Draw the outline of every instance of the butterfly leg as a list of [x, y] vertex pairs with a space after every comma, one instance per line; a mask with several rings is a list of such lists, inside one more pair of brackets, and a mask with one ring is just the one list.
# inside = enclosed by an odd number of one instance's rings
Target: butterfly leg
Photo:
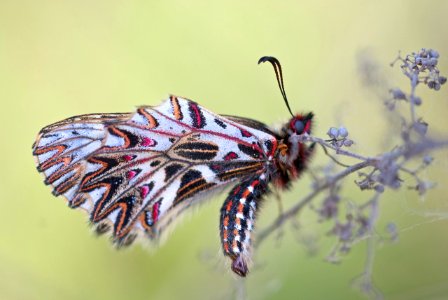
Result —
[[267, 184], [264, 175], [262, 175], [243, 182], [234, 187], [229, 194], [221, 209], [220, 224], [220, 234], [224, 255], [229, 257], [232, 261], [231, 269], [240, 276], [245, 277], [248, 271], [248, 261], [250, 260], [251, 232], [253, 231], [256, 211], [260, 203], [261, 197], [267, 192]]
[[278, 189], [276, 190], [275, 191], [275, 198], [277, 202], [278, 212], [279, 216], [280, 215], [283, 213], [283, 206], [281, 197]]

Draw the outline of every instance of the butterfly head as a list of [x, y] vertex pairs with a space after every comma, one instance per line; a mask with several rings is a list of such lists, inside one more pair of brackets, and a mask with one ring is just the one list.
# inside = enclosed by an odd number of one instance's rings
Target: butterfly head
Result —
[[278, 169], [281, 171], [277, 177], [274, 184], [279, 187], [288, 187], [291, 180], [299, 177], [303, 169], [305, 169], [308, 161], [314, 149], [314, 144], [309, 145], [303, 142], [302, 135], [311, 133], [313, 122], [313, 113], [312, 112], [305, 114], [298, 114], [291, 118], [283, 127], [278, 134], [278, 145], [275, 159]]
[[307, 114], [298, 114], [292, 118], [291, 119], [290, 118], [288, 131], [297, 135], [301, 135], [305, 133], [310, 134], [311, 132], [313, 116], [314, 116], [312, 112], [311, 112]]
[[278, 136], [279, 140], [275, 162], [276, 161], [278, 167], [281, 171], [276, 180], [277, 186], [287, 186], [291, 179], [297, 178], [300, 174], [302, 170], [306, 167], [307, 161], [311, 154], [314, 148], [314, 144], [309, 145], [305, 145], [300, 138], [301, 135], [311, 133], [313, 121], [313, 113], [301, 114], [293, 114], [289, 104], [284, 86], [281, 64], [275, 57], [265, 56], [260, 58], [258, 63], [270, 62], [274, 68], [275, 73], [278, 85], [287, 108], [292, 117], [283, 127]]

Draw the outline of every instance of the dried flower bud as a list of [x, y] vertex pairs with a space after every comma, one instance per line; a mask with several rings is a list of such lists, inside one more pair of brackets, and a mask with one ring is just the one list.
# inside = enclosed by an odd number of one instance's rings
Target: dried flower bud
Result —
[[343, 142], [343, 144], [345, 147], [349, 147], [353, 145], [354, 144], [353, 140], [347, 139], [346, 138]]
[[338, 148], [340, 148], [344, 146], [344, 141], [346, 140], [338, 140], [337, 142], [336, 140], [335, 146]]
[[436, 82], [434, 81], [428, 81], [427, 85], [430, 89], [434, 89]]
[[368, 232], [370, 226], [370, 222], [368, 218], [364, 216], [358, 216], [357, 220], [356, 220], [359, 226], [358, 231], [358, 236], [362, 236]]
[[422, 48], [419, 52], [418, 55], [425, 57], [429, 56], [428, 55], [428, 50], [426, 48]]
[[423, 162], [426, 166], [427, 165], [431, 164], [434, 159], [433, 157], [429, 155], [425, 155], [423, 158]]
[[335, 233], [338, 235], [340, 240], [343, 241], [350, 241], [353, 233], [353, 223], [350, 221], [346, 222], [348, 223], [342, 224], [338, 224], [335, 229]]
[[428, 123], [425, 122], [421, 120], [418, 120], [417, 122], [413, 124], [413, 127], [415, 131], [421, 135], [425, 135], [427, 132], [428, 127]]
[[383, 185], [379, 184], [375, 186], [374, 189], [375, 191], [379, 193], [383, 193], [385, 189]]
[[340, 198], [336, 195], [329, 195], [324, 201], [321, 208], [319, 209], [319, 213], [323, 220], [324, 219], [329, 219], [334, 217], [337, 216], [338, 210], [338, 204], [340, 200]]
[[429, 55], [434, 58], [438, 58], [439, 57], [439, 53], [435, 50], [431, 49], [429, 51]]
[[401, 135], [400, 133], [402, 139], [405, 141], [409, 141], [410, 136], [408, 131], [406, 130], [401, 131]]
[[339, 136], [339, 130], [337, 128], [333, 127], [332, 127], [328, 130], [327, 134], [330, 138], [335, 139]]
[[411, 99], [410, 99], [414, 105], [419, 106], [421, 105], [422, 101], [420, 97], [416, 96], [411, 96]]
[[429, 61], [429, 65], [432, 66], [436, 66], [438, 62], [439, 61], [435, 58], [430, 58]]
[[428, 190], [435, 187], [436, 185], [436, 183], [428, 181], [421, 181], [414, 187], [418, 192], [420, 196], [423, 196], [425, 193], [426, 195], [427, 190]]
[[401, 183], [400, 180], [396, 179], [398, 180], [393, 181], [389, 186], [394, 189], [397, 189], [401, 187]]
[[390, 90], [390, 92], [392, 95], [393, 99], [400, 100], [405, 100], [406, 98], [406, 97], [405, 93], [398, 88], [394, 88]]
[[397, 165], [397, 164], [392, 161], [388, 160], [384, 160], [379, 163], [378, 167], [380, 171], [379, 178], [378, 176], [378, 181], [382, 184], [394, 189], [400, 188], [401, 184], [400, 179], [398, 175], [398, 171], [399, 169]]
[[384, 103], [386, 106], [388, 110], [393, 111], [395, 108], [395, 101], [391, 100], [389, 101], [385, 101]]
[[343, 138], [346, 138], [348, 136], [348, 132], [346, 128], [343, 126], [342, 125], [339, 129], [339, 136]]
[[396, 224], [391, 222], [387, 224], [386, 229], [390, 236], [391, 241], [395, 242], [396, 241], [398, 240], [398, 229]]

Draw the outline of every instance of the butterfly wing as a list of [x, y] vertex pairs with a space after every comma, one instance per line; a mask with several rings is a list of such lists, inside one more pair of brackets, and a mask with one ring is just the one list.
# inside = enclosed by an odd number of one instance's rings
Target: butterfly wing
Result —
[[246, 126], [257, 130], [262, 131], [270, 135], [274, 135], [275, 137], [275, 133], [265, 124], [257, 120], [256, 120], [249, 118], [244, 117], [227, 115], [223, 115], [225, 118], [238, 124]]
[[104, 232], [111, 228], [114, 241], [121, 245], [129, 244], [139, 232], [151, 237], [158, 237], [179, 213], [206, 196], [207, 192], [224, 187], [237, 180], [265, 172], [276, 148], [276, 139], [269, 134], [224, 118], [209, 111], [190, 100], [172, 96], [157, 107], [140, 107], [135, 114], [97, 114], [74, 117], [46, 127], [41, 131], [33, 148], [37, 160], [38, 170], [44, 174], [46, 184], [52, 185], [54, 195], [64, 195], [70, 207], [86, 209], [98, 232]]
[[78, 184], [85, 173], [87, 168], [87, 163], [85, 159], [98, 150], [102, 148], [106, 139], [107, 131], [107, 127], [112, 124], [121, 122], [129, 118], [130, 114], [91, 114], [73, 117], [50, 125], [41, 130], [33, 146], [33, 153], [36, 158], [37, 166], [38, 171], [43, 173], [45, 177], [45, 183], [53, 186], [53, 193], [56, 195], [63, 195], [71, 202], [76, 194]]

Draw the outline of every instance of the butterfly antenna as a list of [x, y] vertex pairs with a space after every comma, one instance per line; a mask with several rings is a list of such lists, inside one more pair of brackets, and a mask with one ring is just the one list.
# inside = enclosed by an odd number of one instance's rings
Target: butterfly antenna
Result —
[[280, 62], [275, 57], [269, 56], [264, 56], [259, 59], [258, 64], [263, 63], [267, 61], [271, 63], [273, 65], [277, 80], [281, 93], [288, 109], [291, 115], [291, 116], [295, 117], [291, 110], [286, 94], [284, 86], [283, 79], [282, 70]]

